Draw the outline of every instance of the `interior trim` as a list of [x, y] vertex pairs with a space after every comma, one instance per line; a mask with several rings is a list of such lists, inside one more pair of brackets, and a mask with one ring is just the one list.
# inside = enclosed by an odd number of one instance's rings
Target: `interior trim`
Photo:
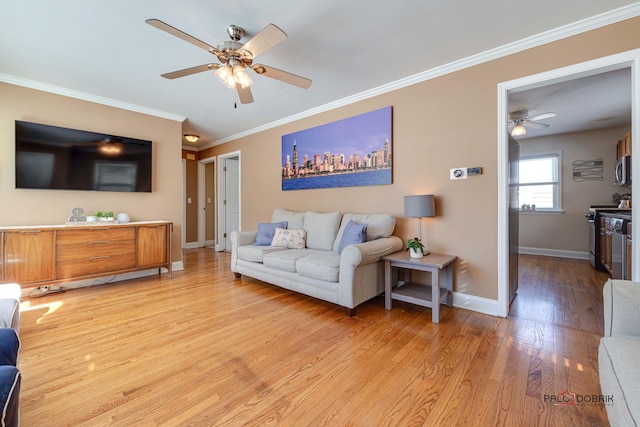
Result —
[[183, 123], [186, 119], [186, 117], [146, 107], [128, 103], [62, 87], [18, 77], [6, 74], [0, 73], [0, 81], [14, 85], [42, 91], [104, 105], [153, 116]]

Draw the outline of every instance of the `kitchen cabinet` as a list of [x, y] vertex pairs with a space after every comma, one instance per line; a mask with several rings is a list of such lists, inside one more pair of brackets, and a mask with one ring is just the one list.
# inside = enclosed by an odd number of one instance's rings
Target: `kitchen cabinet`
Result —
[[55, 280], [55, 230], [29, 229], [5, 231], [3, 241], [3, 270], [2, 283], [37, 283]]
[[632, 145], [631, 132], [629, 131], [618, 141], [616, 149], [617, 151], [617, 159], [620, 159], [622, 157], [631, 155]]

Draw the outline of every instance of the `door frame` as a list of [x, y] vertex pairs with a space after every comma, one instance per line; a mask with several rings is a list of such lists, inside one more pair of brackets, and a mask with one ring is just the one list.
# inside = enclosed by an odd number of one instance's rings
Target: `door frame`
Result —
[[[198, 246], [202, 247], [206, 246], [206, 219], [205, 215], [206, 199], [206, 176], [205, 174], [206, 164], [213, 163], [214, 171], [214, 181], [213, 185], [217, 190], [216, 186], [218, 179], [215, 172], [217, 166], [216, 157], [211, 157], [209, 158], [205, 158], [198, 161], [198, 242]], [[217, 242], [217, 228], [214, 221], [214, 242]], [[216, 206], [214, 204], [214, 210], [216, 210]]]
[[241, 180], [242, 175], [241, 171], [242, 167], [241, 157], [241, 153], [239, 150], [220, 155], [218, 157], [219, 161], [218, 166], [218, 183], [216, 200], [217, 200], [216, 209], [218, 221], [215, 250], [218, 251], [223, 251], [231, 248], [226, 248], [224, 235], [225, 231], [226, 217], [226, 211], [224, 201], [226, 180], [224, 166], [226, 159], [238, 157], [238, 187], [239, 209], [239, 225], [241, 230], [242, 213]]
[[[497, 316], [507, 317], [509, 310], [509, 258], [508, 153], [508, 92], [527, 90], [560, 82], [625, 68], [631, 68], [631, 90], [632, 118], [631, 131], [633, 136], [632, 141], [632, 152], [639, 153], [640, 145], [636, 136], [640, 136], [640, 48], [625, 52], [505, 82], [498, 84], [498, 188], [498, 299]], [[638, 253], [640, 246], [640, 227], [633, 227], [632, 231], [633, 247], [632, 262], [633, 280], [640, 278], [640, 257]], [[632, 156], [632, 171], [640, 171], [640, 156]], [[640, 222], [640, 209], [632, 209], [632, 222]], [[632, 190], [632, 200], [637, 198], [640, 193], [640, 189], [636, 186]]]

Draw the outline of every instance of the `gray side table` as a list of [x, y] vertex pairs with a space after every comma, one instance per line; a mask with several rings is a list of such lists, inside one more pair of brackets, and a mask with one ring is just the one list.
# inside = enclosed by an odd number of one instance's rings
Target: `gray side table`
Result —
[[[439, 304], [445, 302], [448, 306], [452, 306], [453, 282], [453, 263], [457, 257], [453, 256], [432, 253], [421, 258], [411, 258], [408, 252], [402, 251], [382, 257], [385, 263], [385, 309], [391, 310], [391, 299], [407, 302], [426, 307], [432, 308], [432, 319], [433, 323], [439, 323]], [[420, 284], [410, 282], [411, 272], [416, 271], [431, 272], [431, 285]], [[400, 281], [392, 286], [391, 279], [393, 266], [404, 270], [404, 281]], [[440, 279], [441, 271], [443, 275], [443, 284]]]

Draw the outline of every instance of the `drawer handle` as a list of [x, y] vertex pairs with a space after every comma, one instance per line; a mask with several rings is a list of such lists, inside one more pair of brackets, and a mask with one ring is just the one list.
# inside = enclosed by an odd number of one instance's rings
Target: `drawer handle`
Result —
[[20, 233], [24, 235], [31, 234], [40, 234], [41, 232], [40, 230], [37, 230], [33, 231], [21, 231]]
[[108, 241], [98, 241], [90, 242], [90, 244], [94, 245], [103, 244], [107, 244], [111, 241], [106, 240]]
[[109, 256], [95, 256], [97, 257], [92, 257], [88, 260], [93, 261], [98, 261], [108, 259], [111, 257]]
[[109, 230], [109, 228], [108, 227], [105, 227], [101, 228], [90, 228], [91, 231], [98, 231], [105, 230]]

